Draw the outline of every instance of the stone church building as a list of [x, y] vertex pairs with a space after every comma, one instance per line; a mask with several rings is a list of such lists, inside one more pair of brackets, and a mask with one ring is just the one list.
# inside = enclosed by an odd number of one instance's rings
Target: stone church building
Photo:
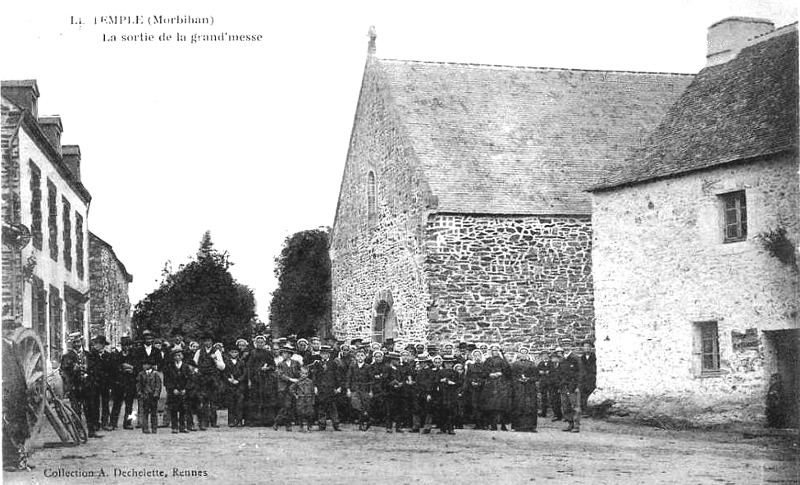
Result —
[[598, 370], [598, 398], [610, 398], [628, 408], [681, 417], [697, 422], [774, 420], [777, 427], [800, 426], [800, 293], [797, 246], [800, 241], [800, 180], [798, 176], [798, 41], [797, 24], [775, 30], [772, 22], [747, 18], [728, 18], [710, 27], [708, 62], [628, 165], [593, 190], [594, 272]]
[[373, 29], [331, 236], [333, 300], [333, 331], [337, 337], [382, 341], [391, 337], [398, 343], [456, 341], [517, 343], [524, 342], [538, 348], [566, 346], [594, 335], [591, 199], [585, 188], [596, 183], [613, 162], [623, 160], [657, 124], [692, 79], [692, 75], [520, 67], [379, 59], [375, 51], [375, 37]]

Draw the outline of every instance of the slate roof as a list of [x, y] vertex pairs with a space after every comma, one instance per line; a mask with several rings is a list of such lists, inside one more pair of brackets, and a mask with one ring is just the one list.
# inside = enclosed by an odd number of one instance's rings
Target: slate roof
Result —
[[691, 75], [679, 74], [536, 68], [374, 59], [388, 88], [388, 94], [421, 165], [434, 195], [438, 197], [438, 212], [499, 214], [591, 214], [591, 200], [584, 188], [598, 182], [609, 165], [624, 160], [635, 146], [653, 129], [692, 79]]
[[622, 170], [608, 175], [603, 181], [591, 190], [604, 190], [703, 169], [723, 164], [777, 153], [798, 147], [798, 32], [795, 24], [767, 36], [759, 42], [743, 49], [737, 57], [726, 63], [703, 69], [675, 104], [644, 145], [631, 156]]

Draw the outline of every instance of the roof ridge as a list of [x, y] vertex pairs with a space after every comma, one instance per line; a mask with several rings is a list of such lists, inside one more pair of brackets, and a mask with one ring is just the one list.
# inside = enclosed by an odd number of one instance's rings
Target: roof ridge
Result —
[[593, 69], [571, 68], [545, 67], [495, 64], [443, 61], [426, 61], [398, 59], [376, 58], [379, 62], [383, 61], [421, 64], [446, 65], [480, 67], [518, 69], [530, 70], [553, 71], [572, 71], [602, 73], [637, 74], [650, 75], [655, 74], [681, 76], [695, 76], [697, 73], [681, 73], [661, 71], [644, 71], [622, 70], [609, 70]]

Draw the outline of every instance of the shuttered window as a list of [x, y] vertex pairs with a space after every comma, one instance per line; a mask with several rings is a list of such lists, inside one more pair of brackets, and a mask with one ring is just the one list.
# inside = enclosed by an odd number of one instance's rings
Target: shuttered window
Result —
[[722, 195], [724, 210], [724, 242], [727, 243], [746, 240], [747, 236], [747, 210], [745, 193], [743, 190]]

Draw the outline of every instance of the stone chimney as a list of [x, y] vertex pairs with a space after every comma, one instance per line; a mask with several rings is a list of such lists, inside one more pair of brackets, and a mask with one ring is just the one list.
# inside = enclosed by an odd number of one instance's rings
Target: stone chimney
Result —
[[62, 154], [61, 139], [61, 135], [63, 132], [63, 127], [61, 119], [57, 114], [56, 116], [41, 117], [38, 121], [41, 128], [51, 145], [60, 155]]
[[715, 23], [709, 27], [707, 37], [708, 45], [707, 62], [706, 67], [725, 63], [735, 58], [741, 49], [747, 45], [748, 41], [754, 38], [775, 31], [774, 23], [766, 19], [743, 17], [729, 17]]
[[17, 105], [31, 113], [34, 118], [38, 118], [38, 102], [39, 92], [36, 80], [10, 80], [1, 82], [0, 86], [3, 96], [9, 99]]
[[64, 163], [78, 182], [81, 180], [80, 175], [80, 169], [81, 153], [78, 145], [64, 145], [62, 148], [62, 158]]

